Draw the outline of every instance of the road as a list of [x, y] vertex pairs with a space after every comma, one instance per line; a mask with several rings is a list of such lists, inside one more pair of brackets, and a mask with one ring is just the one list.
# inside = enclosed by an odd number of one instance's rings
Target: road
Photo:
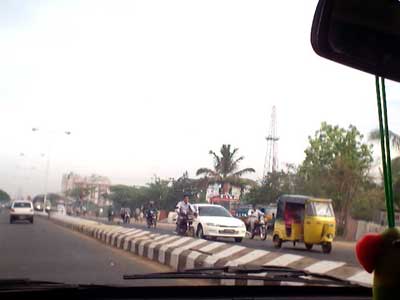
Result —
[[0, 216], [0, 279], [9, 278], [28, 278], [32, 280], [43, 280], [69, 283], [127, 285], [162, 285], [185, 284], [182, 280], [177, 281], [173, 280], [162, 281], [158, 280], [144, 281], [123, 281], [122, 274], [132, 274], [171, 271], [169, 268], [126, 252], [105, 245], [96, 240], [57, 225], [43, 218], [35, 217], [34, 224], [25, 223], [9, 224], [8, 212], [2, 212]]
[[[316, 246], [310, 251], [305, 249], [304, 244], [297, 244], [294, 248], [292, 243], [284, 243], [281, 249], [274, 248], [270, 235], [265, 242], [256, 238], [253, 240], [247, 238], [242, 241], [241, 245], [251, 248], [284, 253], [288, 253], [300, 255], [320, 260], [329, 260], [345, 262], [353, 266], [360, 267], [355, 256], [354, 247], [354, 243], [339, 241], [334, 241], [333, 246], [333, 251], [329, 254], [323, 254], [320, 246]], [[152, 228], [147, 230], [158, 233], [171, 234], [175, 228], [173, 224], [159, 223], [156, 229]], [[144, 223], [132, 223], [132, 224], [122, 226], [142, 228], [148, 228]], [[234, 243], [233, 239], [221, 239], [221, 241], [232, 243]], [[101, 219], [101, 221], [107, 223], [105, 219]]]

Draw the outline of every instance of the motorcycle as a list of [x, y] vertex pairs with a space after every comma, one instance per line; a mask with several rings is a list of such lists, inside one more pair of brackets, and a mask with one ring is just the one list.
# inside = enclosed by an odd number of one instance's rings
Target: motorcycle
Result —
[[124, 215], [123, 219], [123, 223], [125, 224], [129, 224], [130, 222], [130, 215], [127, 211]]
[[156, 212], [154, 210], [150, 210], [149, 212], [148, 210], [147, 217], [147, 224], [148, 228], [152, 227], [153, 225], [155, 229], [156, 227], [157, 220], [156, 216]]
[[257, 222], [255, 222], [253, 231], [250, 234], [250, 238], [253, 239], [257, 234], [257, 236], [259, 235], [261, 240], [266, 240], [267, 236], [267, 230], [265, 222], [264, 217], [260, 217]]
[[177, 231], [176, 229], [177, 234], [183, 236], [187, 235], [190, 236], [195, 237], [195, 234], [193, 224], [193, 219], [195, 215], [195, 214], [182, 211], [180, 211], [179, 214], [177, 225]]

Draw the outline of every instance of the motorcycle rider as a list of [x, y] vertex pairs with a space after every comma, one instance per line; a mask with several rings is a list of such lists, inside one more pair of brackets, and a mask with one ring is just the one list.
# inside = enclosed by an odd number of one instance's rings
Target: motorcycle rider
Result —
[[121, 208], [121, 213], [120, 211], [122, 221], [124, 221], [122, 222], [128, 224], [130, 223], [131, 211], [129, 207], [125, 208]]
[[194, 208], [189, 202], [189, 196], [191, 196], [187, 193], [185, 193], [182, 200], [181, 201], [177, 203], [175, 210], [176, 214], [177, 213], [176, 232], [179, 232], [179, 228], [182, 217], [180, 216], [183, 214], [188, 215], [189, 213], [193, 213], [195, 214], [196, 212]]
[[250, 232], [253, 233], [255, 226], [255, 224], [259, 222], [260, 218], [264, 217], [264, 213], [260, 210], [257, 208], [255, 204], [253, 204], [251, 209], [249, 209], [248, 214], [250, 226]]
[[[155, 202], [151, 201], [150, 200], [149, 205], [146, 212], [146, 218], [148, 221], [149, 223], [149, 219], [153, 217], [153, 214], [157, 220], [157, 210], [154, 205], [154, 203]], [[150, 221], [153, 223], [153, 220]]]

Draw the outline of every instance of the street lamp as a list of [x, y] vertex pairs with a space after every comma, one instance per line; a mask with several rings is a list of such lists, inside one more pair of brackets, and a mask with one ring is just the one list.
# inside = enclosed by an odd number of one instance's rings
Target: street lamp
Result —
[[[44, 190], [43, 208], [43, 212], [45, 212], [46, 206], [47, 197], [48, 181], [49, 172], [50, 164], [50, 156], [52, 141], [52, 139], [49, 139], [48, 150], [47, 154], [46, 169], [45, 177]], [[33, 126], [32, 131], [35, 132], [39, 131], [39, 128], [34, 127]], [[58, 132], [46, 132], [49, 136], [52, 134], [58, 134]], [[71, 135], [71, 132], [69, 131], [64, 131], [63, 134], [70, 135]]]

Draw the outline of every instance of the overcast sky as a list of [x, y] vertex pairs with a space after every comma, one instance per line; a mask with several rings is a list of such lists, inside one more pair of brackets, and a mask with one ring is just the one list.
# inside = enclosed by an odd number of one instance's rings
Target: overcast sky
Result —
[[[313, 53], [309, 40], [312, 18], [317, 1], [188, 1], [98, 1], [2, 1], [0, 6], [0, 187], [12, 194], [22, 185], [24, 193], [36, 194], [43, 191], [45, 162], [51, 140], [50, 191], [59, 191], [62, 172], [73, 171], [86, 175], [94, 173], [109, 176], [113, 183], [144, 184], [155, 174], [165, 178], [178, 177], [187, 169], [192, 177], [197, 168], [213, 164], [207, 152], [211, 149], [217, 151], [224, 142], [237, 146], [245, 157], [242, 167], [255, 167], [254, 179], [262, 176], [266, 147], [265, 137], [268, 131], [272, 106], [276, 105], [279, 142], [279, 159], [280, 163], [301, 163], [308, 135], [312, 135], [323, 121], [347, 127], [351, 123], [366, 134], [377, 125], [374, 77], [324, 60]], [[392, 130], [400, 132], [399, 105], [400, 88], [389, 83], [388, 94]], [[67, 130], [72, 131], [71, 135], [62, 134]], [[31, 127], [40, 128], [33, 133]]]

